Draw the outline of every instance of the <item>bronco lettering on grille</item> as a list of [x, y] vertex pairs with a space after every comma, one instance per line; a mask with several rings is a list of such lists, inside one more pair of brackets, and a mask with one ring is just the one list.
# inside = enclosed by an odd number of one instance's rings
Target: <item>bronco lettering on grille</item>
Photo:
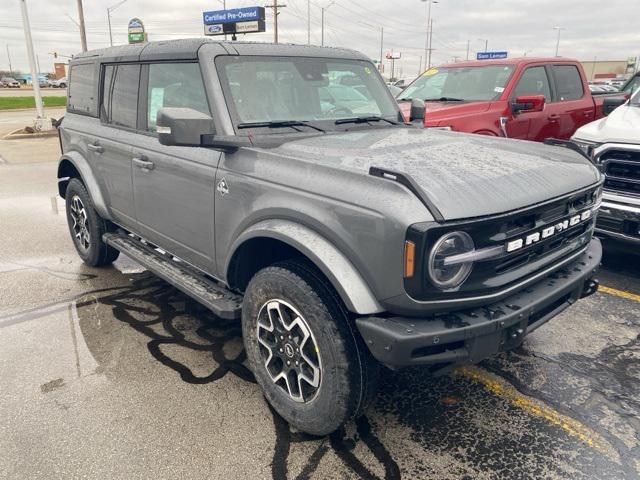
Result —
[[591, 210], [586, 210], [582, 212], [545, 228], [537, 232], [532, 233], [524, 237], [512, 240], [506, 243], [506, 251], [509, 253], [538, 242], [543, 239], [546, 239], [559, 233], [567, 229], [587, 220], [591, 217]]

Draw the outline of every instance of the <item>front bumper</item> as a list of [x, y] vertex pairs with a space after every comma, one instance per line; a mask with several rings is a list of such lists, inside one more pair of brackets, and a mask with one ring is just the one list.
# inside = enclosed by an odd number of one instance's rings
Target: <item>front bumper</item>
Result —
[[522, 290], [502, 300], [482, 307], [442, 314], [429, 319], [422, 319], [398, 317], [360, 317], [355, 322], [366, 344], [375, 358], [382, 363], [394, 368], [415, 365], [431, 365], [439, 368], [461, 363], [476, 363], [498, 352], [511, 349], [521, 344], [525, 336], [583, 297], [596, 292], [598, 281], [591, 279], [598, 267], [602, 256], [602, 248], [599, 240], [594, 239], [577, 259]]
[[635, 244], [640, 245], [640, 199], [613, 194], [605, 192], [602, 204], [598, 213], [596, 227], [596, 233], [600, 236], [609, 237]]

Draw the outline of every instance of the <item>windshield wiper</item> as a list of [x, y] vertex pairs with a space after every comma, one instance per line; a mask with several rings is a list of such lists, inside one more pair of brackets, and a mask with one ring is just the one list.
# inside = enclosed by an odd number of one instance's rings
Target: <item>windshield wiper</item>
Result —
[[360, 117], [346, 118], [342, 119], [338, 119], [333, 123], [336, 125], [351, 123], [363, 123], [378, 122], [383, 121], [393, 125], [400, 125], [400, 123], [383, 117], [377, 116], [362, 116]]
[[427, 101], [445, 101], [462, 102], [466, 100], [462, 99], [451, 97], [442, 97], [438, 98], [428, 98], [424, 100]]
[[297, 131], [303, 131], [295, 127], [305, 126], [313, 129], [320, 132], [325, 132], [325, 130], [321, 128], [306, 121], [290, 120], [284, 121], [277, 121], [255, 122], [249, 122], [236, 124], [238, 129], [257, 128], [285, 128], [290, 127]]

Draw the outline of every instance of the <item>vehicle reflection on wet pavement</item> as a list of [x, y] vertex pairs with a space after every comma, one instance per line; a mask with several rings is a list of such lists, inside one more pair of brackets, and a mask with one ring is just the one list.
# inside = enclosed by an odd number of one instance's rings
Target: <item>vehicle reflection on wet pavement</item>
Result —
[[124, 257], [113, 267], [95, 270], [81, 264], [69, 238], [60, 199], [50, 201], [55, 192], [55, 164], [44, 164], [16, 167], [9, 164], [0, 167], [0, 433], [0, 478], [337, 478], [523, 479], [527, 478], [628, 479], [640, 478], [640, 257], [608, 250], [600, 278], [606, 289], [578, 303], [530, 335], [520, 348], [437, 379], [420, 369], [383, 372], [377, 402], [361, 417], [327, 438], [316, 438], [294, 431], [268, 407], [245, 364], [239, 323], [221, 320]]
[[[15, 458], [39, 456], [38, 469], [55, 462], [52, 477], [75, 471], [61, 460], [81, 443], [97, 441], [81, 457], [91, 462], [93, 448], [107, 449], [115, 455], [113, 442], [130, 445], [137, 442], [168, 447], [177, 436], [199, 445], [201, 467], [209, 464], [209, 470], [190, 471], [187, 465], [175, 465], [170, 473], [157, 466], [131, 464], [131, 451], [114, 465], [116, 458], [104, 458], [83, 472], [105, 473], [107, 467], [119, 476], [150, 468], [162, 477], [181, 471], [191, 477], [239, 475], [241, 471], [253, 477], [298, 478], [314, 477], [425, 478], [633, 478], [638, 474], [640, 393], [638, 363], [638, 305], [600, 294], [578, 305], [532, 337], [523, 347], [475, 366], [459, 369], [451, 375], [434, 379], [420, 369], [384, 372], [378, 400], [365, 416], [329, 438], [319, 439], [290, 430], [287, 424], [267, 407], [246, 365], [238, 322], [218, 319], [152, 274], [129, 274], [129, 285], [88, 292], [73, 300], [1, 318], [3, 404], [6, 414], [17, 409], [23, 413], [5, 424], [3, 450]], [[593, 339], [594, 345], [571, 344], [564, 352], [562, 345], [570, 335], [589, 338], [604, 334], [607, 338]], [[601, 318], [577, 324], [569, 321], [584, 318], [598, 310], [608, 312]], [[216, 462], [206, 457], [210, 447], [229, 452]], [[12, 466], [15, 476], [29, 476], [35, 471]], [[31, 354], [26, 366], [14, 361], [28, 354], [17, 349], [29, 349]], [[58, 444], [59, 427], [65, 431], [65, 447]], [[241, 457], [253, 450], [262, 452], [245, 462]], [[202, 429], [202, 425], [226, 424], [226, 428]], [[170, 451], [186, 446], [180, 441]], [[237, 441], [238, 451], [229, 449]], [[150, 424], [136, 431], [146, 420]]]

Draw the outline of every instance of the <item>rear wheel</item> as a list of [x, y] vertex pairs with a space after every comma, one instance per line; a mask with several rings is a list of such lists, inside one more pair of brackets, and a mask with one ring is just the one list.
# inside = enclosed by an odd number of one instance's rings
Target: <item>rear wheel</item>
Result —
[[108, 231], [109, 223], [101, 217], [95, 210], [91, 199], [83, 183], [79, 179], [73, 178], [68, 183], [65, 196], [67, 220], [70, 233], [76, 249], [83, 262], [94, 267], [111, 264], [119, 256], [119, 251], [107, 245], [102, 239], [102, 235]]
[[281, 416], [298, 429], [314, 435], [324, 435], [332, 432], [363, 411], [374, 397], [378, 366], [356, 332], [340, 300], [326, 280], [310, 265], [298, 261], [283, 263], [268, 267], [258, 272], [248, 285], [243, 302], [242, 319], [243, 336], [250, 366], [268, 401]]

